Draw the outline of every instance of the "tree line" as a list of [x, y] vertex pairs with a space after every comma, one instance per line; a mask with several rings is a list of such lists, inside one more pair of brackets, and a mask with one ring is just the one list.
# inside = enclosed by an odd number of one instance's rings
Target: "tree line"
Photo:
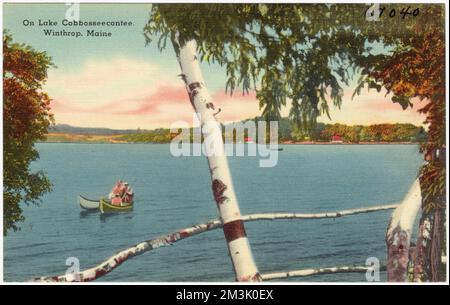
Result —
[[426, 140], [427, 133], [423, 127], [413, 125], [408, 123], [402, 124], [398, 123], [392, 124], [374, 124], [365, 126], [363, 125], [357, 125], [351, 126], [337, 123], [335, 124], [328, 124], [318, 123], [315, 128], [307, 132], [294, 128], [286, 140], [290, 139], [300, 141], [308, 140], [325, 142], [331, 140], [333, 136], [338, 136], [342, 138], [343, 142], [355, 143], [364, 142], [422, 142]]
[[[392, 143], [399, 142], [422, 142], [426, 140], [427, 133], [423, 127], [407, 123], [360, 125], [356, 125], [352, 126], [338, 123], [333, 124], [317, 123], [315, 127], [309, 130], [304, 130], [300, 129], [287, 118], [283, 118], [279, 120], [278, 138], [280, 142], [305, 142], [309, 141], [320, 142], [330, 142], [333, 136], [337, 136], [341, 137], [343, 142], [351, 143], [368, 142], [388, 142]], [[135, 143], [170, 143], [181, 131], [181, 129], [176, 133], [170, 131], [170, 129], [160, 128], [154, 130], [123, 135], [114, 139], [121, 141]], [[222, 133], [224, 140], [231, 139], [235, 142], [243, 141], [245, 138], [250, 136], [248, 130], [244, 130], [243, 134], [239, 136], [235, 130], [232, 135], [226, 132], [229, 128], [223, 124]], [[190, 128], [190, 137], [182, 140], [194, 142], [194, 129]], [[258, 117], [251, 120], [257, 122], [263, 119]], [[253, 139], [256, 143], [258, 139], [256, 135]], [[240, 121], [243, 123], [247, 121]]]

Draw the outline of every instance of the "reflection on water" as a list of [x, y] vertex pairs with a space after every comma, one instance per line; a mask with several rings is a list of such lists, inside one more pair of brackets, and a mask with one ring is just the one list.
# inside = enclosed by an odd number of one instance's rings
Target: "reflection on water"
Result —
[[93, 215], [96, 214], [100, 213], [100, 210], [98, 209], [91, 209], [87, 210], [82, 210], [80, 213], [80, 219], [82, 219]]
[[129, 220], [133, 219], [133, 211], [124, 211], [126, 212], [121, 212], [113, 213], [115, 212], [107, 213], [99, 213], [99, 217], [102, 222], [106, 222], [107, 220], [111, 220], [117, 217], [118, 218], [125, 219], [129, 219]]

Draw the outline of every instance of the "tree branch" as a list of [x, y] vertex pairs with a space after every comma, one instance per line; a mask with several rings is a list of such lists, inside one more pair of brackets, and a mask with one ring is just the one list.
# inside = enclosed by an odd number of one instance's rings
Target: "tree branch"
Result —
[[[185, 238], [222, 227], [222, 223], [220, 219], [212, 219], [205, 223], [199, 224], [176, 231], [160, 237], [142, 242], [119, 252], [104, 261], [98, 265], [89, 269], [75, 273], [56, 276], [45, 276], [36, 278], [31, 281], [67, 282], [79, 282], [92, 281], [110, 272], [119, 266], [125, 261], [136, 256], [163, 246], [167, 246]], [[261, 220], [276, 220], [299, 219], [310, 219], [335, 218], [358, 214], [362, 213], [366, 213], [396, 208], [398, 206], [394, 204], [392, 205], [385, 205], [366, 208], [362, 208], [347, 210], [336, 212], [309, 214], [287, 213], [264, 213], [243, 215], [242, 220], [246, 222]]]
[[[341, 266], [337, 267], [331, 267], [311, 269], [297, 270], [292, 271], [262, 274], [262, 280], [270, 280], [287, 278], [296, 277], [303, 277], [315, 275], [329, 274], [340, 273], [365, 273], [369, 271], [373, 271], [374, 269], [373, 267], [361, 266]], [[379, 270], [384, 271], [386, 270], [386, 266], [381, 266]]]
[[395, 209], [399, 204], [392, 204], [388, 205], [377, 206], [366, 208], [360, 208], [340, 211], [338, 212], [331, 212], [310, 214], [288, 213], [265, 213], [245, 215], [241, 217], [246, 221], [267, 220], [271, 220], [294, 219], [313, 219], [336, 218], [353, 215], [372, 212], [384, 210]]

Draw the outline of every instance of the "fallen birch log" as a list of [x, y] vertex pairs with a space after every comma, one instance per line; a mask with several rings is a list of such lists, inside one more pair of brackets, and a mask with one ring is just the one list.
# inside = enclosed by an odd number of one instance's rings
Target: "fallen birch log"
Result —
[[[331, 267], [310, 269], [298, 270], [291, 271], [285, 272], [281, 272], [262, 274], [262, 280], [269, 280], [282, 279], [296, 277], [303, 277], [315, 275], [319, 275], [341, 273], [365, 273], [374, 271], [373, 267], [361, 266], [342, 266], [338, 267]], [[385, 271], [387, 267], [383, 266], [380, 266], [379, 271]]]
[[[72, 273], [56, 276], [46, 276], [35, 278], [31, 281], [62, 282], [82, 282], [93, 281], [110, 272], [119, 266], [125, 261], [136, 256], [163, 246], [168, 246], [178, 241], [204, 232], [213, 230], [222, 227], [222, 223], [220, 219], [214, 219], [205, 223], [199, 224], [176, 231], [163, 236], [145, 241], [128, 248], [117, 253], [96, 266], [77, 273]], [[242, 220], [246, 222], [262, 220], [276, 220], [299, 219], [312, 219], [335, 218], [343, 217], [358, 214], [393, 209], [399, 205], [393, 204], [366, 208], [361, 208], [336, 212], [310, 214], [292, 213], [264, 213], [245, 215], [242, 216]]]

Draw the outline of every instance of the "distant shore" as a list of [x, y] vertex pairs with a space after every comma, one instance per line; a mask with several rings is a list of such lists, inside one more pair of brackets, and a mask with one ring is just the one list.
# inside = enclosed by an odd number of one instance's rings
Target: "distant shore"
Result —
[[[49, 133], [47, 136], [47, 140], [37, 142], [40, 143], [56, 143], [79, 144], [167, 144], [171, 142], [139, 142], [127, 141], [120, 138], [124, 135], [90, 135], [76, 134], [54, 133]], [[367, 141], [361, 141], [357, 143], [351, 142], [338, 142], [306, 141], [281, 141], [278, 145], [417, 145], [421, 143], [417, 142], [397, 142], [375, 141], [365, 142]]]
[[421, 143], [419, 142], [394, 142], [378, 141], [368, 142], [364, 141], [356, 142], [344, 142], [340, 143], [334, 142], [329, 142], [309, 141], [283, 141], [278, 144], [283, 145], [417, 145]]

